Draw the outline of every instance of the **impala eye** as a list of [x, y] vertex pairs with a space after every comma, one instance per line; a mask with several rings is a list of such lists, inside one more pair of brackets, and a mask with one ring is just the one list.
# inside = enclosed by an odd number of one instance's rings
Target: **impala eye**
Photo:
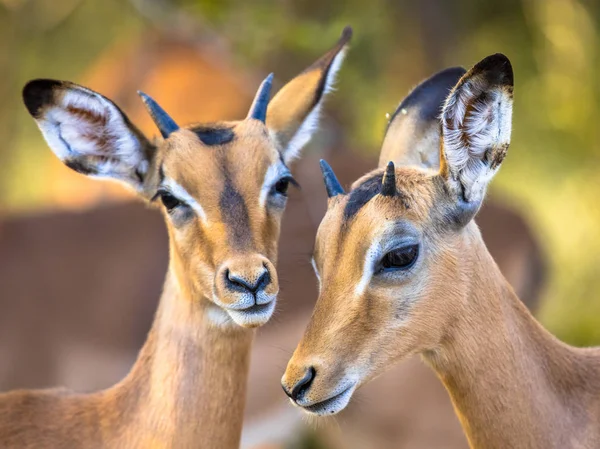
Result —
[[165, 191], [162, 191], [158, 193], [163, 204], [167, 210], [169, 212], [170, 212], [176, 208], [184, 204], [170, 193]]
[[274, 187], [275, 191], [280, 194], [286, 196], [289, 188], [289, 180], [288, 178], [284, 178], [277, 181], [277, 182]]
[[290, 184], [292, 184], [297, 185], [297, 184], [294, 179], [290, 176], [285, 176], [277, 181], [273, 187], [274, 192], [275, 192], [283, 196], [287, 196], [288, 191]]
[[419, 252], [419, 246], [415, 244], [394, 250], [387, 253], [380, 262], [381, 271], [388, 271], [405, 270], [411, 267], [416, 260]]

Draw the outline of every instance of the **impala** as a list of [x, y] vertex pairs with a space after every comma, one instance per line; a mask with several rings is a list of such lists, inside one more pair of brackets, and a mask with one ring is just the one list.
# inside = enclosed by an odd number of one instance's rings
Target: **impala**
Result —
[[77, 394], [61, 390], [15, 391], [0, 395], [0, 447], [94, 448], [98, 447], [141, 448], [238, 448], [241, 430], [250, 350], [255, 328], [267, 322], [274, 310], [279, 285], [274, 265], [277, 257], [277, 243], [288, 186], [294, 182], [288, 167], [312, 135], [325, 94], [330, 91], [352, 33], [348, 27], [334, 48], [289, 83], [269, 102], [272, 74], [261, 84], [246, 120], [180, 127], [150, 96], [140, 93], [164, 140], [153, 143], [145, 138], [114, 103], [97, 93], [72, 83], [47, 80], [30, 81], [23, 90], [24, 102], [54, 153], [69, 167], [91, 177], [118, 180], [132, 188], [146, 201], [162, 205], [170, 241], [170, 262], [159, 307], [148, 338], [127, 378], [110, 389], [92, 394]]
[[[327, 163], [321, 163], [329, 199], [328, 209], [316, 236], [313, 265], [320, 283], [319, 298], [309, 324], [288, 365], [281, 383], [294, 404], [315, 415], [335, 414], [346, 407], [354, 391], [397, 361], [417, 352], [437, 374], [451, 396], [457, 414], [472, 448], [600, 448], [600, 352], [599, 348], [575, 349], [557, 340], [538, 323], [519, 300], [486, 249], [473, 218], [481, 205], [488, 185], [504, 159], [510, 142], [513, 87], [513, 74], [509, 59], [499, 53], [482, 60], [456, 82], [446, 99], [436, 129], [440, 140], [439, 164], [414, 162], [394, 152], [392, 143], [383, 157], [409, 163], [395, 167], [393, 161], [357, 180], [346, 194]], [[388, 128], [388, 138], [392, 138], [409, 107], [398, 110]]]

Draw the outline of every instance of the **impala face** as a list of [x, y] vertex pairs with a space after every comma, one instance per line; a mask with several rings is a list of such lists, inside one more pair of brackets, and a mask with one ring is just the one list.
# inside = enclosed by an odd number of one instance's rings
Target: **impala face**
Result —
[[[275, 267], [281, 218], [286, 204], [288, 189], [293, 180], [290, 170], [283, 161], [272, 140], [264, 123], [257, 119], [177, 130], [169, 136], [163, 157], [158, 162], [157, 185], [152, 199], [162, 206], [168, 226], [175, 270], [180, 286], [189, 291], [189, 297], [199, 297], [206, 294], [211, 302], [212, 318], [226, 322], [229, 317], [238, 324], [249, 327], [264, 324], [273, 312], [279, 288]], [[220, 309], [227, 313], [219, 318]], [[201, 141], [202, 137], [212, 145]], [[190, 251], [193, 247], [202, 251]]]
[[394, 362], [414, 353], [437, 352], [460, 307], [460, 288], [472, 281], [465, 252], [469, 240], [479, 232], [471, 220], [481, 205], [487, 185], [505, 156], [510, 139], [513, 77], [510, 62], [502, 55], [494, 55], [483, 60], [461, 78], [446, 99], [441, 120], [442, 140], [441, 167], [438, 171], [410, 166], [396, 167], [390, 162], [385, 170], [378, 169], [355, 182], [350, 192], [345, 194], [328, 164], [321, 162], [329, 198], [327, 211], [317, 233], [313, 264], [320, 283], [320, 293], [312, 318], [282, 378], [283, 389], [294, 403], [310, 413], [321, 415], [337, 413], [348, 404], [355, 389], [382, 372]]
[[192, 125], [181, 128], [149, 95], [140, 94], [164, 139], [155, 144], [145, 138], [114, 103], [97, 93], [72, 83], [38, 79], [27, 84], [23, 93], [25, 103], [55, 154], [69, 167], [88, 176], [121, 181], [136, 190], [140, 196], [162, 208], [170, 235], [171, 271], [183, 296], [203, 306], [214, 325], [225, 325], [233, 322], [244, 327], [255, 327], [266, 323], [273, 313], [279, 286], [275, 267], [280, 224], [290, 185], [294, 183], [289, 166], [315, 130], [324, 95], [329, 92], [351, 36], [349, 27], [334, 48], [288, 84], [269, 102], [272, 74], [263, 82], [245, 120]]

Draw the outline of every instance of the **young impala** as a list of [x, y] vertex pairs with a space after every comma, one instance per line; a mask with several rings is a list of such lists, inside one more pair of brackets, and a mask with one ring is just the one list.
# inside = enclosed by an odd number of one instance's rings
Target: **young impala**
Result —
[[[481, 205], [490, 180], [500, 167], [509, 145], [511, 129], [513, 75], [510, 61], [500, 54], [487, 57], [461, 77], [447, 96], [437, 128], [441, 143], [439, 168], [410, 165], [395, 167], [393, 161], [356, 181], [346, 194], [326, 163], [321, 163], [328, 193], [328, 211], [318, 230], [314, 252], [314, 268], [320, 280], [320, 295], [311, 320], [281, 380], [285, 391], [294, 403], [315, 415], [336, 414], [347, 405], [354, 391], [397, 361], [418, 352], [435, 371], [449, 393], [472, 448], [600, 448], [600, 349], [571, 348], [550, 335], [532, 316], [516, 296], [487, 251], [473, 218]], [[408, 104], [396, 113], [387, 132], [394, 132], [396, 122], [413, 112]], [[389, 150], [385, 157], [393, 159], [400, 156]]]
[[85, 395], [59, 390], [10, 392], [0, 396], [0, 447], [114, 448], [238, 448], [241, 430], [250, 350], [254, 328], [267, 322], [273, 312], [279, 285], [274, 265], [277, 257], [277, 243], [288, 185], [294, 182], [288, 166], [309, 139], [318, 119], [318, 113], [342, 60], [352, 32], [348, 27], [335, 47], [287, 85], [269, 102], [272, 75], [262, 83], [246, 120], [179, 127], [148, 95], [140, 94], [164, 139], [152, 144], [134, 127], [118, 107], [100, 94], [69, 82], [35, 80], [24, 86], [24, 102], [53, 151], [67, 166], [88, 176], [122, 181], [151, 203], [161, 203], [170, 239], [170, 263], [160, 303], [152, 329], [131, 372], [121, 383], [104, 391]]

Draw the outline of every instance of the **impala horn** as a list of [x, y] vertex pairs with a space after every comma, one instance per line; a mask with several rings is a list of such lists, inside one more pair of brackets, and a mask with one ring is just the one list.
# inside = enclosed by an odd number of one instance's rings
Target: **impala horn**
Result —
[[383, 176], [382, 181], [381, 196], [395, 196], [397, 191], [396, 190], [396, 183], [395, 168], [394, 164], [391, 160], [387, 166]]
[[273, 78], [273, 73], [270, 73], [261, 84], [257, 92], [253, 102], [250, 108], [247, 118], [255, 119], [265, 123], [267, 111], [268, 104], [270, 99], [270, 94]]
[[180, 128], [171, 117], [159, 106], [157, 102], [148, 95], [138, 90], [138, 95], [140, 95], [150, 115], [160, 132], [163, 138], [167, 138], [172, 132], [176, 131]]
[[343, 188], [339, 182], [331, 167], [325, 160], [321, 159], [320, 161], [320, 165], [324, 180], [325, 185], [327, 192], [328, 198], [331, 198], [340, 194], [344, 194], [345, 193]]

